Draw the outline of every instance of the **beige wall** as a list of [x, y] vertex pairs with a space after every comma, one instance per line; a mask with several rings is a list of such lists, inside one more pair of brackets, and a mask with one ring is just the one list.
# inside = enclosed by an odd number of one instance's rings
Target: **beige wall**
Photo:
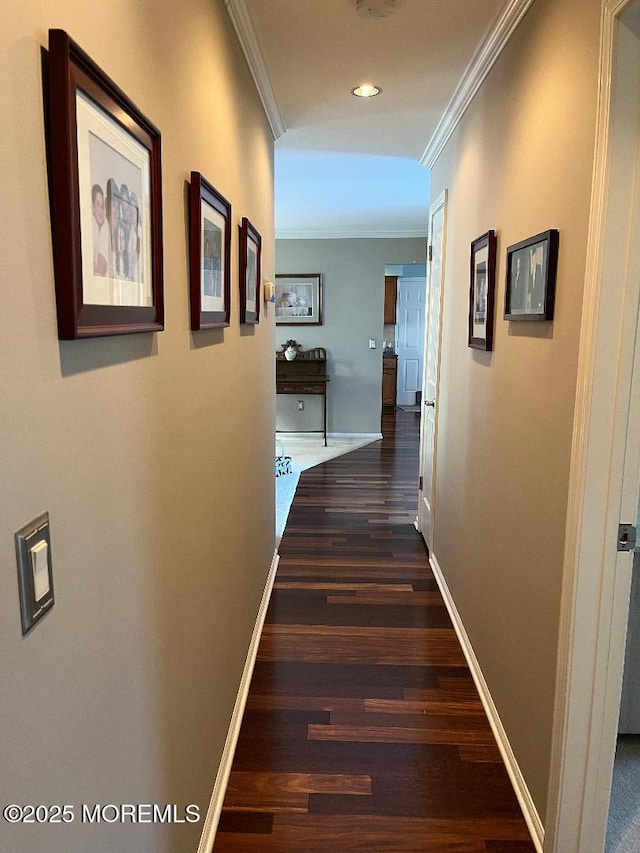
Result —
[[[437, 162], [432, 174], [432, 199], [447, 187], [449, 195], [438, 438], [434, 554], [450, 587], [529, 789], [543, 819], [547, 795], [565, 520], [594, 139], [600, 4], [598, 0], [536, 0]], [[560, 251], [554, 323], [509, 323], [503, 319], [506, 246], [549, 228], [560, 229]], [[489, 229], [496, 229], [498, 240], [496, 328], [493, 354], [467, 349], [469, 242]]]
[[[264, 317], [257, 328], [239, 328], [237, 285], [237, 223], [247, 215], [262, 234], [264, 276], [273, 276], [272, 140], [261, 106], [221, 0], [116, 0], [106, 3], [65, 0], [7, 0], [0, 30], [0, 151], [0, 203], [2, 307], [0, 314], [0, 683], [0, 789], [5, 803], [155, 803], [198, 804], [205, 816], [254, 622], [274, 549], [273, 478], [273, 315]], [[65, 28], [162, 131], [166, 328], [158, 334], [58, 343], [56, 328], [42, 110], [40, 55], [49, 27]], [[199, 170], [233, 203], [232, 322], [230, 329], [192, 334], [189, 330], [184, 185], [191, 169]], [[78, 817], [73, 825], [53, 828], [0, 825], [0, 848], [15, 853], [110, 851], [169, 853], [195, 850], [201, 827], [82, 826]], [[56, 602], [52, 612], [24, 639], [21, 632], [13, 534], [45, 509], [50, 513]]]

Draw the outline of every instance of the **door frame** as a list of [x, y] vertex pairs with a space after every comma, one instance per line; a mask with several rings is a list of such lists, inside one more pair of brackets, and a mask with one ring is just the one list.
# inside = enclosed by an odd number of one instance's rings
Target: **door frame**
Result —
[[[637, 387], [632, 391], [640, 285], [629, 264], [634, 250], [632, 219], [636, 203], [639, 108], [626, 89], [632, 88], [616, 70], [630, 50], [640, 68], [640, 38], [633, 47], [620, 21], [622, 15], [640, 7], [640, 0], [604, 0], [602, 6], [598, 111], [584, 299], [580, 343], [565, 546], [550, 781], [544, 853], [602, 853], [605, 838], [623, 672], [632, 554], [616, 552], [618, 523], [635, 520], [620, 517], [636, 501], [628, 482], [638, 485], [638, 437], [627, 429], [638, 413]], [[636, 181], [629, 181], [629, 164]]]
[[[423, 361], [422, 400], [420, 423], [419, 462], [419, 473], [422, 486], [419, 490], [418, 499], [418, 509], [415, 524], [416, 529], [424, 536], [420, 519], [425, 484], [423, 478], [423, 456], [425, 437], [425, 413], [427, 370], [427, 356], [429, 329], [429, 315], [431, 304], [432, 266], [433, 261], [429, 256], [429, 248], [432, 244], [433, 220], [437, 211], [442, 207], [443, 211], [440, 296], [439, 304], [438, 345], [436, 380], [438, 391], [440, 383], [442, 336], [446, 257], [448, 202], [448, 191], [446, 187], [429, 206], [428, 217], [426, 280], [425, 301]], [[428, 541], [424, 540], [431, 553], [433, 546], [437, 444], [438, 420], [438, 408], [437, 400], [434, 415], [431, 489], [430, 498], [430, 520]]]

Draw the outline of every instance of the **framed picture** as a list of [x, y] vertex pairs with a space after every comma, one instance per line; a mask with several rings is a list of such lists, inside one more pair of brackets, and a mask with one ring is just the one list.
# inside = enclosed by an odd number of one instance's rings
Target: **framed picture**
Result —
[[275, 311], [276, 325], [322, 325], [322, 278], [321, 274], [277, 274], [275, 288]]
[[189, 194], [189, 242], [191, 330], [199, 330], [207, 328], [230, 326], [230, 258], [231, 236], [231, 204], [198, 172], [192, 171]]
[[159, 330], [163, 328], [161, 161], [159, 132], [126, 96], [62, 29], [49, 30], [47, 126], [54, 266], [59, 339], [69, 339]]
[[552, 229], [541, 233], [507, 248], [507, 262], [504, 318], [513, 321], [548, 321], [553, 319], [559, 240], [559, 230]]
[[488, 351], [492, 351], [493, 337], [495, 285], [496, 245], [495, 231], [491, 230], [472, 242], [471, 247], [468, 335], [468, 347]]
[[261, 264], [261, 236], [246, 217], [243, 217], [240, 228], [239, 282], [240, 290], [240, 323], [245, 324], [255, 324], [259, 323], [260, 301]]

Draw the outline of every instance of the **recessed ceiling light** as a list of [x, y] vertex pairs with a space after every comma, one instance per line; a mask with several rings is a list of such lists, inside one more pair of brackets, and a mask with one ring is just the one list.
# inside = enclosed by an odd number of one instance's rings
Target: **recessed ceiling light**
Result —
[[370, 84], [363, 84], [358, 86], [351, 90], [352, 94], [358, 97], [367, 98], [375, 96], [379, 94], [382, 90], [378, 87], [374, 85]]

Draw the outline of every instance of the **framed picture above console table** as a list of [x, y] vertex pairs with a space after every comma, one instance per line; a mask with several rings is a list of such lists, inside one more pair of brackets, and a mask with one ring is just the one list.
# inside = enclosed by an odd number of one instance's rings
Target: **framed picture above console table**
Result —
[[322, 274], [316, 274], [304, 273], [295, 275], [281, 274], [276, 274], [275, 291], [275, 313], [276, 325], [322, 325]]
[[326, 370], [326, 349], [318, 347], [304, 351], [296, 341], [291, 340], [283, 344], [281, 351], [276, 352], [276, 393], [288, 395], [318, 395], [322, 397], [323, 424], [322, 429], [304, 431], [311, 432], [321, 432], [324, 437], [324, 446], [327, 446], [327, 414], [326, 387], [329, 380]]

